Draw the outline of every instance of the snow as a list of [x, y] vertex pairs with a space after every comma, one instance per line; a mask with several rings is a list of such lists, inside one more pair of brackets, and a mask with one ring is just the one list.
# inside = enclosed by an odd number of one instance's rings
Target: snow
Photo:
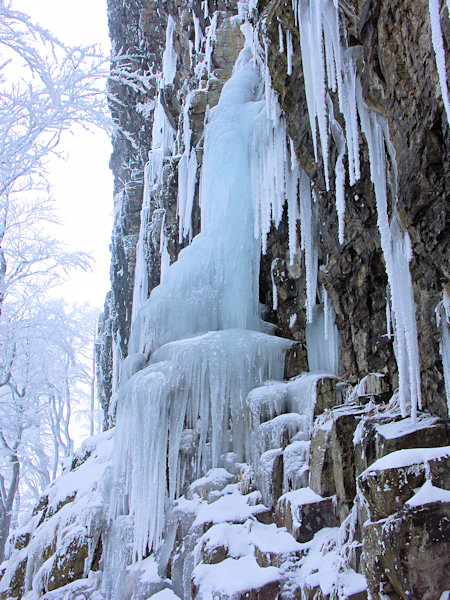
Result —
[[427, 480], [423, 486], [417, 491], [413, 497], [406, 502], [406, 506], [415, 507], [430, 503], [439, 502], [446, 503], [450, 503], [450, 491], [437, 487], [433, 486], [431, 481]]
[[193, 525], [194, 527], [206, 523], [222, 523], [227, 521], [242, 523], [254, 515], [267, 510], [265, 506], [261, 504], [253, 506], [249, 505], [246, 497], [238, 492], [221, 497], [211, 504], [204, 503], [200, 507]]
[[405, 467], [417, 464], [423, 464], [428, 461], [441, 459], [450, 456], [450, 446], [440, 448], [418, 448], [398, 450], [383, 457], [374, 462], [361, 476], [365, 476], [373, 472], [390, 469]]
[[261, 568], [257, 563], [254, 556], [246, 556], [236, 559], [228, 558], [216, 565], [198, 565], [194, 570], [194, 582], [199, 588], [200, 596], [207, 598], [216, 599], [235, 594], [244, 592], [248, 590], [261, 587], [272, 582], [278, 581], [280, 576], [278, 568], [273, 567]]
[[[111, 462], [114, 429], [100, 434], [87, 439], [76, 453], [73, 459], [80, 463], [73, 471], [67, 470], [45, 490], [43, 495], [48, 497], [48, 505], [46, 511], [46, 519], [38, 526], [42, 513], [32, 517], [28, 529], [32, 535], [27, 548], [13, 554], [8, 567], [8, 571], [2, 580], [2, 589], [7, 587], [14, 568], [21, 559], [27, 558], [24, 587], [33, 596], [41, 587], [52, 567], [57, 553], [63, 556], [73, 539], [88, 544], [87, 570], [92, 563], [93, 556], [104, 520], [104, 510], [109, 494]], [[65, 587], [62, 593], [67, 594], [76, 589], [93, 591], [97, 586], [95, 576], [90, 577]], [[61, 595], [57, 598], [67, 597]]]
[[172, 590], [171, 590], [167, 588], [163, 590], [152, 595], [147, 599], [149, 600], [180, 600], [179, 596], [175, 594]]
[[381, 425], [375, 425], [376, 431], [386, 439], [391, 439], [412, 433], [412, 432], [431, 427], [439, 421], [438, 417], [433, 417], [429, 415], [419, 415], [416, 422], [415, 422], [409, 417], [396, 422], [392, 422]]
[[127, 567], [127, 570], [131, 572], [136, 572], [139, 574], [139, 578], [142, 583], [157, 583], [161, 581], [161, 579], [158, 574], [158, 565], [156, 561], [154, 556], [152, 555], [136, 563], [134, 563]]
[[295, 490], [288, 492], [280, 497], [279, 502], [286, 501], [292, 505], [297, 507], [302, 505], [314, 503], [319, 502], [324, 499], [309, 487], [305, 487], [298, 490]]

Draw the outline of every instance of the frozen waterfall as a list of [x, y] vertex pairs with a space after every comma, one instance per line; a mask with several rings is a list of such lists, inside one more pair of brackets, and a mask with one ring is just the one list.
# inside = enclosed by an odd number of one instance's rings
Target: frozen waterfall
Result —
[[[263, 81], [248, 46], [241, 52], [232, 77], [224, 86], [218, 106], [211, 111], [212, 117], [207, 127], [200, 195], [202, 231], [167, 270], [163, 280], [137, 314], [133, 326], [130, 344], [130, 355], [123, 366], [116, 432], [114, 510], [116, 514], [129, 513], [134, 516], [134, 556], [140, 557], [160, 543], [168, 503], [182, 492], [185, 469], [181, 450], [183, 429], [190, 431], [198, 444], [193, 476], [197, 477], [218, 464], [222, 454], [232, 451], [241, 456], [244, 450], [242, 403], [250, 390], [268, 379], [282, 379], [285, 353], [292, 342], [266, 334], [267, 326], [259, 317], [258, 282], [260, 245], [254, 235], [253, 208], [255, 190], [261, 179], [258, 169], [261, 152], [257, 151], [265, 135], [272, 135], [272, 126], [265, 109]], [[150, 363], [142, 369], [150, 352]]]

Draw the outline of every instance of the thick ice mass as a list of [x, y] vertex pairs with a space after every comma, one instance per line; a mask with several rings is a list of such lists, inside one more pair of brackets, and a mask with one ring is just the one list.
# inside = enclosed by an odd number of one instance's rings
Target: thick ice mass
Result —
[[[167, 503], [182, 492], [186, 467], [181, 450], [184, 429], [189, 430], [198, 442], [193, 476], [197, 477], [218, 464], [221, 455], [229, 451], [242, 455], [244, 448], [244, 432], [241, 404], [249, 390], [266, 380], [283, 377], [284, 355], [291, 342], [255, 331], [266, 328], [258, 315], [257, 282], [259, 267], [259, 245], [254, 236], [253, 210], [256, 185], [259, 181], [261, 158], [256, 149], [262, 141], [261, 136], [275, 133], [261, 97], [263, 85], [250, 51], [247, 47], [238, 60], [233, 77], [224, 87], [219, 103], [207, 128], [200, 191], [202, 231], [165, 272], [163, 280], [137, 314], [133, 326], [130, 344], [130, 355], [124, 363], [117, 420], [115, 511], [134, 514], [134, 553], [140, 556], [160, 542]], [[136, 373], [132, 364], [140, 366], [150, 352], [150, 364]], [[152, 503], [146, 501], [148, 490], [152, 490]], [[166, 490], [166, 471], [169, 477], [169, 496]], [[283, 180], [283, 164], [280, 164], [280, 185]], [[231, 438], [227, 432], [231, 422]]]

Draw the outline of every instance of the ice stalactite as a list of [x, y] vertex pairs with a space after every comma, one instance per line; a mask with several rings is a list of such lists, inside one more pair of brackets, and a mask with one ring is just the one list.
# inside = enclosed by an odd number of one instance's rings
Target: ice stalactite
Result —
[[162, 73], [164, 86], [172, 83], [175, 77], [176, 72], [177, 56], [173, 44], [173, 37], [175, 29], [175, 22], [172, 16], [169, 14], [166, 32], [166, 44], [162, 59], [163, 63], [163, 69]]
[[307, 303], [306, 307], [307, 317], [307, 321], [311, 323], [313, 316], [313, 308], [316, 304], [317, 284], [318, 252], [317, 211], [317, 207], [313, 199], [311, 192], [311, 184], [306, 172], [300, 169], [300, 212], [301, 234], [301, 248], [305, 254], [306, 287], [307, 297]]
[[[448, 123], [450, 127], [450, 102], [449, 97], [446, 67], [446, 60], [440, 17], [440, 0], [429, 0], [429, 11], [431, 27], [431, 32], [433, 47], [435, 53], [436, 65], [439, 77], [442, 98], [447, 117]], [[449, 8], [448, 0], [447, 1], [447, 8]]]
[[191, 148], [191, 140], [192, 134], [189, 113], [191, 101], [190, 95], [186, 100], [183, 111], [183, 138], [184, 150], [179, 162], [178, 169], [178, 207], [179, 229], [179, 239], [180, 243], [185, 237], [192, 238], [192, 212], [196, 188], [197, 178], [197, 157], [195, 148]]
[[440, 347], [440, 352], [443, 364], [444, 380], [446, 394], [448, 415], [450, 416], [450, 305], [449, 284], [443, 289], [443, 298], [436, 309], [437, 321], [438, 326], [441, 332]]

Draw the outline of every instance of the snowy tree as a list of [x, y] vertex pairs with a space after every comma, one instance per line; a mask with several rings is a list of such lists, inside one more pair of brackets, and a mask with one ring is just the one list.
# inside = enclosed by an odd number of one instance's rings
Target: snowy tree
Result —
[[88, 268], [90, 258], [79, 252], [70, 252], [54, 235], [57, 220], [46, 170], [50, 159], [61, 154], [60, 138], [77, 127], [92, 128], [109, 128], [111, 124], [105, 91], [110, 62], [95, 47], [69, 48], [46, 30], [33, 22], [24, 14], [15, 10], [10, 0], [0, 0], [0, 432], [0, 561], [4, 555], [6, 540], [17, 516], [61, 470], [64, 461], [73, 451], [72, 435], [69, 428], [74, 406], [81, 397], [89, 397], [91, 381], [91, 364], [86, 355], [94, 326], [91, 314], [84, 311], [69, 311], [62, 303], [48, 301], [47, 291], [74, 267]]
[[90, 389], [91, 364], [88, 358], [89, 345], [92, 349], [93, 313], [91, 309], [74, 308], [70, 310], [59, 300], [38, 305], [17, 317], [14, 313], [5, 311], [0, 332], [1, 339], [0, 352], [0, 430], [0, 555], [4, 548], [13, 516], [14, 503], [20, 486], [21, 492], [22, 511], [39, 496], [45, 486], [59, 474], [65, 461], [73, 452], [73, 439], [69, 428], [74, 406], [88, 400]]

